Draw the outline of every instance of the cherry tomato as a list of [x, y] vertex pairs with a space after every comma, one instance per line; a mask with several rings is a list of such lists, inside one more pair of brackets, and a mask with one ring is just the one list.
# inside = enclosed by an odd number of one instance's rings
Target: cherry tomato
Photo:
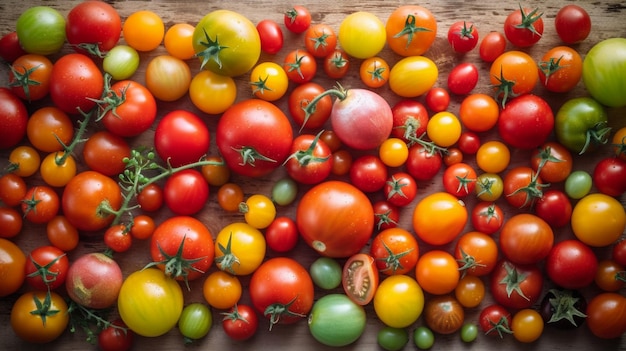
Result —
[[586, 39], [591, 30], [591, 20], [589, 15], [586, 10], [579, 6], [574, 4], [569, 4], [564, 6], [557, 12], [554, 23], [557, 34], [562, 41], [567, 44], [572, 44], [580, 42]]
[[265, 233], [266, 242], [269, 248], [277, 252], [288, 252], [295, 248], [298, 241], [299, 235], [295, 221], [289, 217], [281, 216], [274, 219], [270, 225], [266, 228]]
[[270, 19], [264, 19], [257, 23], [256, 28], [259, 34], [261, 42], [261, 50], [266, 53], [271, 54], [276, 54], [282, 49], [284, 40], [282, 30], [278, 23]]
[[186, 23], [176, 23], [167, 29], [164, 36], [163, 44], [168, 54], [182, 60], [188, 60], [194, 57], [195, 53], [193, 46], [193, 33], [195, 28], [193, 25]]
[[444, 111], [448, 108], [450, 101], [450, 97], [448, 92], [446, 89], [439, 87], [433, 87], [426, 93], [425, 100], [426, 104], [431, 111], [436, 113]]
[[479, 47], [479, 54], [481, 59], [486, 62], [492, 62], [499, 56], [504, 53], [507, 44], [505, 36], [500, 32], [495, 31], [491, 31], [483, 37]]
[[389, 77], [390, 67], [386, 60], [378, 56], [374, 56], [366, 59], [362, 61], [360, 68], [359, 73], [361, 80], [367, 87], [374, 88], [379, 88], [387, 84]]
[[385, 275], [405, 274], [414, 270], [419, 258], [419, 244], [413, 235], [405, 229], [396, 227], [384, 229], [375, 236], [370, 247], [370, 254], [374, 259], [378, 270]]
[[458, 284], [460, 278], [460, 274], [458, 269], [458, 265], [454, 257], [446, 251], [436, 249], [427, 252], [420, 256], [415, 269], [415, 273], [416, 279], [419, 284], [426, 292], [437, 295], [447, 294], [453, 291]]
[[304, 46], [315, 58], [322, 58], [326, 57], [334, 51], [337, 45], [337, 35], [330, 25], [323, 23], [315, 23], [307, 29], [304, 35]]
[[348, 55], [342, 49], [336, 49], [324, 58], [323, 65], [323, 69], [329, 78], [334, 79], [341, 79], [347, 74], [350, 67], [350, 59]]
[[284, 23], [286, 28], [290, 31], [297, 34], [305, 32], [309, 27], [311, 23], [311, 15], [309, 11], [306, 7], [299, 5], [295, 5], [284, 13]]

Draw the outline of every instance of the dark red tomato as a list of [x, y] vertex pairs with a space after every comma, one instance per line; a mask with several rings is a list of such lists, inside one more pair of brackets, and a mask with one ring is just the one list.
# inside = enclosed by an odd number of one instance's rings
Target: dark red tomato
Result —
[[274, 257], [262, 263], [254, 272], [250, 280], [249, 287], [250, 298], [255, 309], [270, 320], [270, 329], [276, 324], [291, 324], [305, 319], [312, 307], [314, 299], [314, 287], [313, 282], [306, 268], [293, 259], [286, 257]]
[[212, 265], [214, 257], [214, 244], [212, 234], [204, 224], [195, 218], [187, 216], [174, 216], [159, 224], [152, 235], [150, 250], [153, 262], [169, 276], [178, 280], [190, 281], [202, 277]]
[[446, 166], [450, 166], [454, 164], [462, 162], [464, 157], [463, 152], [457, 147], [449, 147], [446, 151], [443, 156], [443, 161]]
[[154, 136], [154, 143], [157, 154], [161, 157], [161, 159], [168, 162], [174, 167], [180, 166], [198, 161], [209, 151], [210, 137], [208, 128], [202, 119], [195, 114], [185, 110], [174, 110], [162, 117], [157, 126]]
[[496, 31], [492, 31], [483, 37], [483, 38], [479, 47], [479, 55], [482, 60], [486, 62], [492, 62], [505, 51], [507, 42], [505, 36], [501, 33]]
[[523, 8], [520, 4], [520, 8], [510, 13], [505, 20], [504, 25], [504, 32], [506, 37], [514, 46], [521, 47], [529, 47], [538, 42], [541, 38], [543, 33], [544, 27], [542, 16], [544, 14], [537, 8], [533, 9]]
[[122, 25], [120, 16], [115, 8], [106, 2], [90, 0], [80, 3], [71, 9], [67, 16], [66, 25], [66, 34], [68, 43], [73, 46], [76, 51], [83, 54], [90, 54], [101, 57], [118, 43], [122, 29]]
[[23, 139], [26, 134], [28, 119], [29, 115], [25, 105], [20, 98], [15, 95], [10, 89], [4, 87], [0, 87], [0, 149], [7, 149], [16, 145]]
[[0, 177], [0, 200], [6, 205], [11, 207], [20, 205], [25, 196], [28, 189], [25, 180], [21, 177], [13, 173], [8, 173]]
[[123, 159], [131, 157], [131, 150], [127, 141], [123, 138], [108, 131], [104, 130], [95, 133], [88, 138], [84, 145], [82, 155], [85, 162], [90, 169], [99, 172], [108, 176], [115, 176], [121, 174], [124, 170], [126, 166]]
[[109, 227], [105, 231], [103, 239], [106, 246], [114, 252], [118, 252], [119, 253], [128, 251], [132, 245], [133, 238], [125, 225], [121, 224], [117, 224]]
[[597, 269], [598, 261], [593, 251], [590, 247], [578, 240], [574, 239], [568, 239], [555, 244], [544, 262], [547, 275], [555, 284], [567, 289], [577, 289], [585, 287], [593, 283]]
[[60, 200], [58, 194], [52, 187], [45, 185], [38, 185], [28, 189], [21, 203], [21, 207], [24, 218], [31, 223], [43, 224], [48, 222], [56, 216], [60, 207]]
[[399, 207], [408, 206], [415, 198], [417, 194], [418, 188], [417, 182], [415, 180], [411, 175], [405, 172], [396, 172], [388, 178], [383, 188], [386, 200], [393, 205]]
[[134, 81], [128, 80], [124, 80], [115, 83], [107, 93], [106, 101], [110, 104], [103, 106], [106, 112], [102, 117], [102, 122], [106, 129], [115, 134], [122, 137], [132, 137], [140, 134], [150, 128], [156, 117], [156, 100], [150, 91], [144, 86]]
[[619, 264], [626, 266], [626, 239], [623, 239], [614, 244], [611, 255], [612, 259], [616, 261]]
[[23, 220], [21, 215], [15, 208], [7, 206], [6, 204], [0, 206], [0, 238], [11, 238], [17, 236], [21, 232], [23, 225]]
[[518, 265], [506, 260], [500, 260], [496, 265], [491, 275], [490, 288], [495, 302], [508, 308], [517, 309], [522, 309], [531, 307], [538, 301], [541, 296], [543, 285], [543, 275], [540, 269], [535, 265]]
[[481, 201], [474, 206], [471, 213], [471, 222], [475, 230], [489, 235], [493, 234], [500, 230], [504, 222], [504, 214], [501, 208], [497, 203], [493, 202]]
[[485, 307], [480, 313], [479, 318], [479, 324], [484, 334], [490, 336], [498, 336], [502, 339], [505, 334], [512, 334], [511, 328], [512, 318], [511, 313], [503, 306], [496, 304]]
[[498, 121], [498, 129], [503, 141], [512, 147], [526, 149], [532, 149], [538, 147], [544, 143], [553, 131], [554, 123], [554, 116], [550, 105], [542, 98], [536, 95], [530, 94], [526, 94], [509, 101], [501, 112]]
[[85, 55], [76, 53], [72, 53], [63, 56], [56, 61], [53, 66], [50, 81], [50, 96], [54, 104], [63, 111], [69, 114], [78, 115], [80, 110], [84, 113], [89, 112], [96, 104], [95, 100], [101, 99], [104, 88], [104, 78], [98, 67], [91, 58]]
[[306, 7], [299, 5], [295, 5], [284, 13], [284, 23], [286, 28], [290, 31], [297, 34], [305, 32], [309, 27], [311, 23], [311, 16], [310, 12]]
[[[533, 150], [531, 154], [531, 166], [535, 172], [539, 171], [542, 179], [543, 180], [548, 183], [555, 183], [565, 181], [571, 172], [573, 165], [573, 158], [571, 152], [564, 146], [557, 142], [549, 141]], [[541, 165], [541, 170], [538, 169]]]
[[296, 86], [289, 95], [288, 103], [289, 111], [292, 118], [302, 129], [317, 129], [323, 126], [330, 116], [333, 102], [331, 96], [325, 96], [316, 102], [314, 112], [309, 112], [305, 109], [313, 99], [324, 92], [326, 90], [320, 85], [313, 82], [309, 82]]
[[108, 326], [101, 331], [98, 335], [98, 348], [102, 351], [126, 351], [130, 350], [133, 344], [135, 333], [127, 327], [121, 319], [116, 319]]
[[270, 19], [264, 19], [259, 22], [256, 26], [261, 42], [261, 50], [266, 53], [271, 54], [276, 54], [282, 49], [284, 40], [283, 37], [283, 33], [281, 27], [274, 21]]
[[579, 6], [573, 4], [569, 4], [564, 6], [557, 12], [554, 23], [557, 34], [561, 40], [567, 44], [572, 44], [580, 42], [586, 39], [591, 30], [591, 20], [589, 15], [586, 10]]
[[426, 133], [426, 128], [428, 123], [429, 117], [428, 111], [422, 103], [414, 100], [402, 99], [392, 107], [393, 123], [392, 136], [400, 138], [408, 143], [420, 138]]
[[254, 336], [258, 328], [258, 317], [253, 307], [245, 304], [237, 304], [225, 313], [221, 323], [225, 334], [229, 336], [232, 339], [241, 341], [246, 340]]
[[324, 58], [323, 65], [323, 71], [327, 74], [329, 78], [336, 79], [340, 79], [344, 77], [348, 72], [350, 65], [350, 59], [348, 55], [341, 49], [336, 49]]
[[517, 166], [510, 169], [505, 175], [503, 179], [503, 194], [507, 203], [516, 208], [525, 208], [532, 207], [543, 194], [541, 189], [545, 186], [542, 180], [537, 173], [532, 170], [532, 168], [524, 166]]
[[461, 21], [457, 21], [451, 25], [448, 31], [447, 37], [449, 43], [454, 51], [458, 53], [466, 53], [470, 51], [475, 48], [478, 42], [479, 38], [478, 30], [472, 22]]
[[608, 157], [600, 160], [595, 166], [593, 174], [593, 182], [599, 191], [610, 196], [619, 197], [626, 191], [626, 161], [618, 157]]
[[302, 84], [311, 81], [317, 73], [317, 63], [314, 56], [306, 50], [296, 49], [289, 52], [284, 59], [283, 66], [289, 80], [297, 84]]
[[349, 174], [351, 183], [364, 192], [373, 192], [381, 190], [385, 186], [388, 176], [388, 171], [386, 166], [378, 156], [372, 155], [363, 155], [354, 160], [352, 163]]
[[542, 260], [549, 254], [554, 242], [554, 234], [549, 224], [537, 216], [527, 213], [518, 213], [509, 218], [504, 224], [499, 236], [499, 242], [501, 250], [505, 257], [515, 264], [535, 264]]
[[289, 217], [281, 216], [274, 219], [270, 225], [265, 229], [265, 236], [266, 242], [269, 248], [277, 252], [287, 252], [292, 250], [297, 244], [299, 236], [297, 226], [294, 220]]
[[441, 168], [443, 161], [441, 154], [435, 150], [430, 150], [421, 145], [417, 144], [409, 148], [409, 154], [406, 163], [406, 171], [418, 181], [425, 181], [433, 179], [438, 173]]
[[333, 27], [325, 23], [315, 23], [308, 28], [304, 35], [304, 45], [308, 52], [310, 52], [315, 58], [324, 58], [334, 52], [337, 45], [337, 41], [338, 39]]
[[290, 155], [284, 165], [289, 176], [299, 183], [306, 184], [316, 184], [326, 179], [331, 173], [333, 160], [331, 151], [324, 141], [320, 139], [320, 135], [302, 134], [294, 139]]
[[290, 121], [281, 110], [272, 103], [259, 99], [248, 99], [235, 104], [228, 108], [219, 119], [216, 132], [216, 144], [227, 165], [233, 172], [250, 177], [259, 177], [268, 174], [281, 165], [289, 155], [293, 141], [293, 133]]
[[470, 93], [475, 87], [479, 78], [478, 68], [472, 63], [465, 62], [453, 67], [449, 74], [447, 82], [448, 89], [451, 93], [459, 95], [465, 95]]
[[69, 266], [69, 261], [65, 252], [53, 246], [40, 246], [31, 251], [29, 258], [26, 262], [24, 270], [26, 281], [32, 288], [42, 291], [50, 290], [54, 290], [62, 286], [64, 286]]
[[400, 213], [399, 208], [384, 200], [381, 200], [374, 203], [373, 207], [375, 218], [376, 229], [380, 231], [391, 228], [397, 227], [399, 222], [400, 217]]
[[5, 62], [11, 63], [21, 56], [22, 56], [28, 53], [23, 49], [19, 43], [19, 40], [17, 36], [17, 31], [7, 33], [0, 38], [0, 56]]
[[342, 276], [342, 285], [345, 293], [351, 300], [359, 305], [367, 305], [373, 298], [378, 287], [379, 275], [375, 259], [367, 253], [358, 253], [349, 257], [343, 267]]
[[446, 111], [449, 105], [450, 101], [450, 97], [448, 92], [446, 89], [439, 87], [432, 87], [427, 93], [425, 97], [425, 101], [427, 106], [431, 111], [435, 113], [439, 112]]
[[445, 170], [442, 178], [444, 187], [447, 192], [458, 197], [464, 197], [470, 194], [474, 194], [476, 183], [477, 174], [474, 168], [467, 163], [460, 162], [447, 167]]
[[163, 203], [163, 197], [164, 197], [162, 188], [157, 184], [153, 183], [143, 187], [138, 194], [137, 201], [143, 211], [154, 212], [158, 210], [162, 207]]
[[206, 204], [209, 194], [209, 186], [201, 172], [194, 169], [186, 169], [175, 173], [170, 176], [165, 183], [164, 188], [164, 201], [168, 208], [177, 215], [192, 215], [198, 213]]
[[591, 299], [588, 304], [586, 312], [587, 316], [586, 323], [592, 334], [599, 338], [608, 339], [615, 339], [621, 337], [626, 331], [626, 298], [618, 293], [604, 292], [606, 293], [600, 293]]
[[534, 209], [535, 213], [552, 227], [555, 228], [560, 228], [569, 224], [570, 222], [573, 209], [570, 199], [563, 191], [556, 189], [548, 189], [543, 195], [535, 204]]
[[457, 143], [458, 147], [464, 155], [472, 155], [476, 154], [481, 145], [480, 135], [470, 131], [466, 131], [462, 132]]

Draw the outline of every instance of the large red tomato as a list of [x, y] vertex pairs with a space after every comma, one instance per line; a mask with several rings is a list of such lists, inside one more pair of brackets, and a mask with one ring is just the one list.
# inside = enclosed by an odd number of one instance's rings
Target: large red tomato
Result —
[[324, 256], [333, 257], [347, 257], [359, 252], [370, 238], [373, 231], [375, 221], [373, 208], [370, 201], [364, 193], [352, 185], [346, 182], [331, 180], [319, 184], [312, 188], [304, 194], [297, 208], [296, 221], [300, 234], [307, 244]]
[[545, 142], [552, 132], [555, 122], [553, 113], [549, 104], [542, 98], [536, 95], [530, 94], [526, 94], [509, 101], [501, 112], [498, 121], [498, 130], [503, 140], [509, 145], [513, 147], [525, 149], [532, 149], [540, 146]]
[[175, 167], [198, 161], [209, 151], [210, 137], [208, 128], [204, 122], [194, 113], [184, 110], [175, 110], [165, 115], [158, 123], [154, 136], [154, 142], [155, 148], [159, 156], [170, 164]]
[[104, 88], [104, 78], [98, 67], [91, 58], [85, 55], [76, 53], [72, 53], [63, 56], [54, 63], [52, 70], [50, 81], [50, 96], [54, 104], [63, 111], [69, 114], [79, 115], [79, 111], [86, 113], [96, 106], [96, 100], [101, 98]]

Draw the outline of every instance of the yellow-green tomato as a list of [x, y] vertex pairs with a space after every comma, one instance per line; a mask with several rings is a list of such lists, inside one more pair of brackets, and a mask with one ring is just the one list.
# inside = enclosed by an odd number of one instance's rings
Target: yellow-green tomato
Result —
[[389, 77], [389, 86], [391, 90], [399, 96], [408, 98], [415, 97], [422, 95], [429, 91], [437, 81], [438, 75], [438, 69], [435, 63], [427, 57], [421, 56], [409, 56], [398, 61], [391, 69]]
[[118, 298], [118, 309], [120, 316], [126, 325], [137, 334], [147, 337], [155, 337], [165, 334], [175, 326], [181, 315], [183, 308], [183, 296], [181, 287], [177, 281], [166, 276], [164, 272], [157, 268], [147, 268], [133, 273], [126, 278], [122, 285]]
[[375, 15], [369, 12], [359, 11], [346, 16], [339, 26], [338, 37], [340, 45], [347, 54], [358, 59], [366, 59], [376, 55], [384, 48], [386, 41], [386, 33], [385, 26], [381, 20]]
[[194, 340], [200, 339], [207, 335], [212, 326], [212, 317], [211, 312], [207, 305], [200, 303], [192, 303], [184, 307], [184, 308], [178, 322], [178, 327], [181, 333], [185, 338], [185, 342], [188, 343]]
[[374, 297], [374, 310], [379, 319], [388, 326], [396, 328], [404, 328], [414, 323], [421, 316], [424, 306], [424, 294], [422, 289], [414, 278], [406, 275], [394, 275], [386, 278], [379, 284]]

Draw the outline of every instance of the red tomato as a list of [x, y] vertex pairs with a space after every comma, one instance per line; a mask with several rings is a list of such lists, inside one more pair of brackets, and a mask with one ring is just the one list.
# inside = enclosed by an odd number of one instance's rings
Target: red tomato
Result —
[[544, 14], [537, 8], [533, 9], [523, 8], [520, 4], [520, 8], [510, 13], [505, 20], [504, 25], [504, 32], [506, 37], [514, 46], [523, 47], [528, 47], [533, 45], [539, 41], [542, 36], [544, 28], [542, 16]]
[[348, 55], [341, 49], [336, 49], [325, 57], [323, 63], [323, 68], [328, 77], [334, 79], [341, 79], [347, 74], [350, 67], [350, 59]]
[[87, 140], [84, 145], [82, 155], [84, 161], [91, 170], [97, 171], [108, 176], [116, 176], [122, 173], [127, 165], [123, 162], [125, 158], [130, 158], [131, 154], [131, 150], [127, 141], [122, 137], [105, 130], [92, 134]]
[[385, 229], [378, 233], [372, 241], [370, 248], [370, 254], [374, 259], [378, 270], [386, 275], [392, 275], [405, 274], [414, 270], [419, 258], [419, 245], [416, 239], [411, 233], [404, 229], [398, 227]]
[[136, 136], [144, 132], [150, 128], [156, 117], [156, 100], [150, 91], [144, 86], [134, 81], [128, 80], [124, 80], [115, 83], [106, 94], [105, 101], [110, 102], [102, 107], [106, 110], [102, 117], [102, 122], [107, 130], [121, 137], [129, 137]]
[[408, 143], [420, 138], [425, 134], [429, 117], [428, 112], [423, 104], [414, 100], [405, 99], [401, 100], [392, 107], [393, 123], [392, 136], [400, 138]]
[[3, 101], [0, 105], [0, 149], [7, 149], [12, 147], [22, 140], [26, 133], [29, 114], [23, 102], [9, 89], [4, 87], [0, 87], [0, 101]]
[[478, 82], [479, 76], [478, 68], [473, 63], [465, 62], [453, 67], [449, 74], [447, 82], [448, 89], [451, 93], [459, 95], [465, 95], [470, 93], [475, 87]]
[[388, 175], [387, 167], [378, 156], [372, 155], [363, 155], [352, 162], [350, 170], [350, 182], [360, 190], [367, 193], [378, 191], [384, 188], [386, 184]]
[[383, 188], [384, 193], [387, 201], [396, 206], [401, 207], [408, 206], [416, 198], [418, 187], [416, 180], [409, 174], [404, 172], [396, 172], [388, 178]]
[[274, 219], [270, 225], [266, 228], [265, 233], [266, 244], [273, 250], [277, 252], [288, 252], [295, 248], [298, 241], [299, 235], [295, 221], [288, 217], [281, 216]]
[[518, 208], [523, 208], [532, 207], [536, 201], [542, 197], [543, 193], [541, 189], [545, 186], [539, 175], [532, 170], [532, 168], [524, 166], [517, 166], [508, 170], [503, 179], [503, 184], [504, 188], [503, 193], [507, 202], [512, 206]]
[[306, 7], [299, 5], [295, 5], [284, 13], [284, 23], [286, 28], [290, 31], [297, 34], [305, 32], [309, 27], [311, 23], [311, 15], [309, 11]]
[[618, 157], [608, 157], [600, 160], [595, 166], [593, 174], [593, 182], [599, 191], [610, 196], [619, 197], [626, 191], [626, 161]]
[[381, 201], [374, 202], [373, 207], [376, 223], [376, 229], [380, 231], [391, 228], [397, 227], [399, 222], [400, 213], [399, 208], [382, 199]]
[[164, 186], [164, 201], [168, 208], [178, 215], [192, 215], [197, 213], [204, 208], [209, 196], [209, 186], [201, 173], [194, 169], [185, 169], [171, 175], [167, 180]]
[[143, 211], [154, 212], [160, 209], [163, 203], [163, 191], [161, 187], [155, 183], [151, 183], [143, 187], [139, 192], [137, 196], [137, 201]]
[[449, 193], [458, 197], [464, 197], [470, 194], [473, 194], [475, 190], [477, 174], [473, 167], [467, 163], [459, 162], [461, 163], [456, 163], [446, 168], [443, 175], [443, 181], [444, 189]]
[[16, 31], [15, 31], [4, 34], [0, 39], [0, 56], [5, 62], [11, 63], [21, 56], [22, 56], [28, 53], [21, 47]]
[[249, 339], [256, 333], [258, 326], [258, 317], [253, 307], [248, 305], [239, 304], [232, 307], [228, 312], [224, 313], [224, 317], [222, 320], [222, 327], [225, 333], [232, 339], [241, 341]]
[[571, 219], [573, 208], [569, 197], [563, 191], [556, 189], [548, 189], [536, 203], [534, 207], [534, 210], [536, 214], [554, 228], [558, 228], [563, 227], [569, 224]]
[[512, 334], [511, 328], [512, 320], [511, 313], [503, 306], [497, 304], [493, 304], [482, 309], [479, 316], [479, 322], [481, 329], [485, 335], [492, 336], [498, 336], [502, 339], [505, 334]]
[[512, 262], [518, 264], [535, 264], [547, 257], [554, 243], [554, 234], [549, 224], [539, 217], [532, 214], [524, 213], [518, 213], [509, 218], [502, 227], [499, 238], [500, 247], [504, 255]]
[[101, 98], [104, 88], [104, 78], [98, 67], [91, 58], [85, 55], [76, 53], [72, 53], [63, 56], [55, 62], [52, 71], [50, 81], [50, 96], [54, 104], [63, 111], [67, 113], [76, 115], [81, 112], [87, 113], [96, 105], [95, 101]]
[[535, 265], [518, 265], [506, 260], [500, 260], [496, 265], [491, 276], [490, 287], [494, 300], [498, 303], [508, 308], [517, 309], [529, 308], [538, 301], [541, 296], [543, 285], [543, 275], [540, 269]]
[[98, 335], [98, 346], [101, 351], [129, 351], [132, 347], [135, 333], [127, 327], [121, 319], [116, 319], [108, 326], [101, 331]]
[[492, 62], [498, 57], [505, 52], [506, 46], [506, 40], [505, 36], [501, 33], [496, 31], [492, 31], [484, 36], [479, 47], [479, 54], [481, 59], [486, 62]]
[[5, 205], [1, 205], [0, 208], [0, 238], [10, 238], [14, 237], [20, 233], [22, 229], [23, 225], [23, 220], [21, 215], [18, 211], [11, 207]]
[[478, 42], [479, 38], [478, 31], [475, 26], [472, 22], [461, 21], [457, 21], [451, 25], [448, 31], [447, 38], [449, 43], [454, 51], [458, 53], [466, 53], [470, 51], [475, 48]]
[[342, 285], [345, 293], [351, 300], [360, 305], [367, 305], [374, 297], [378, 285], [379, 277], [375, 259], [367, 253], [358, 253], [348, 258], [343, 267], [342, 274]]
[[320, 85], [313, 82], [309, 82], [296, 86], [289, 95], [288, 104], [290, 114], [292, 118], [301, 128], [313, 129], [317, 129], [323, 126], [330, 116], [333, 102], [331, 96], [325, 96], [316, 102], [314, 110], [311, 111], [306, 108], [313, 99], [323, 93], [326, 90]]
[[582, 67], [583, 61], [579, 53], [574, 49], [567, 46], [557, 46], [547, 51], [544, 55], [539, 63], [539, 75], [540, 81], [550, 92], [567, 92], [572, 90], [579, 82], [582, 76]]
[[202, 119], [195, 114], [191, 112], [183, 110], [175, 110], [168, 113], [159, 120], [154, 136], [154, 145], [157, 152], [161, 159], [168, 162], [174, 167], [180, 166], [198, 161], [209, 151], [210, 136], [208, 128]]
[[51, 187], [44, 185], [34, 186], [28, 189], [21, 204], [21, 208], [25, 219], [32, 223], [43, 224], [48, 222], [54, 218], [59, 211], [60, 205], [59, 197], [56, 191]]
[[[573, 165], [573, 158], [569, 149], [557, 142], [549, 141], [531, 152], [531, 167], [536, 172], [540, 172], [540, 175], [543, 181], [550, 183], [555, 183], [565, 181], [571, 172]], [[541, 169], [539, 170], [540, 165], [541, 165]]]
[[498, 121], [498, 131], [504, 142], [513, 147], [525, 149], [532, 149], [538, 147], [543, 144], [552, 133], [554, 125], [554, 116], [550, 105], [542, 98], [536, 95], [526, 94], [510, 101], [501, 112]]
[[297, 84], [302, 84], [311, 81], [317, 73], [317, 64], [314, 56], [309, 51], [298, 49], [296, 49], [289, 52], [284, 59], [283, 66], [289, 80]]
[[421, 145], [417, 144], [409, 148], [409, 155], [406, 164], [406, 171], [418, 181], [425, 181], [433, 179], [438, 174], [443, 162], [441, 154], [434, 150], [430, 150]]
[[[425, 100], [426, 104], [431, 111], [435, 113], [444, 111], [448, 108], [450, 101], [450, 97], [448, 92], [446, 89], [439, 87], [433, 87], [426, 93]], [[395, 113], [394, 115], [394, 122], [395, 120]], [[412, 101], [411, 99], [407, 101]]]
[[261, 42], [261, 50], [266, 53], [271, 54], [276, 54], [282, 49], [284, 40], [283, 37], [283, 33], [281, 27], [275, 21], [268, 19], [264, 19], [259, 22], [256, 26]]
[[25, 266], [24, 271], [26, 277], [26, 281], [33, 289], [44, 291], [49, 289], [54, 290], [64, 285], [66, 279], [69, 266], [69, 261], [65, 252], [53, 246], [41, 246], [34, 249], [30, 254]]
[[622, 239], [613, 245], [611, 257], [618, 263], [624, 266], [626, 266], [626, 239]]
[[586, 10], [579, 6], [574, 4], [569, 4], [564, 6], [557, 12], [554, 23], [557, 34], [561, 40], [567, 44], [572, 44], [580, 42], [586, 39], [591, 30], [591, 20], [589, 15]]
[[304, 35], [304, 46], [315, 58], [323, 58], [328, 56], [335, 50], [337, 43], [337, 35], [330, 25], [323, 23], [317, 23], [309, 26]]
[[597, 295], [589, 301], [586, 312], [587, 316], [586, 323], [592, 334], [599, 338], [608, 339], [613, 339], [621, 337], [626, 331], [626, 298], [618, 293], [605, 292]]
[[500, 206], [496, 202], [481, 201], [474, 206], [471, 213], [471, 221], [475, 230], [490, 235], [495, 233], [500, 230], [504, 222], [504, 214]]
[[497, 262], [498, 256], [498, 247], [494, 239], [490, 236], [480, 232], [475, 231], [468, 232], [459, 237], [454, 250], [454, 254], [459, 266], [459, 270], [466, 274], [477, 276], [483, 276], [492, 272]]
[[294, 139], [291, 150], [291, 154], [285, 162], [284, 165], [289, 176], [298, 182], [304, 184], [316, 184], [324, 180], [331, 174], [332, 166], [332, 153], [330, 149], [323, 140], [320, 140], [320, 135], [301, 134]]
[[122, 28], [120, 16], [115, 8], [108, 3], [99, 1], [86, 1], [73, 7], [67, 15], [66, 28], [66, 34], [68, 43], [78, 52], [84, 54], [91, 54], [98, 57], [102, 57], [117, 44], [121, 34]]
[[595, 254], [590, 247], [578, 240], [572, 239], [568, 239], [555, 244], [545, 261], [546, 272], [549, 278], [556, 284], [564, 288], [571, 289], [577, 289], [585, 287], [589, 285], [593, 282], [597, 270], [598, 262]]
[[117, 224], [109, 227], [105, 231], [103, 239], [106, 246], [110, 249], [115, 252], [125, 252], [129, 250], [132, 245], [132, 235], [128, 231], [127, 227], [122, 224]]

